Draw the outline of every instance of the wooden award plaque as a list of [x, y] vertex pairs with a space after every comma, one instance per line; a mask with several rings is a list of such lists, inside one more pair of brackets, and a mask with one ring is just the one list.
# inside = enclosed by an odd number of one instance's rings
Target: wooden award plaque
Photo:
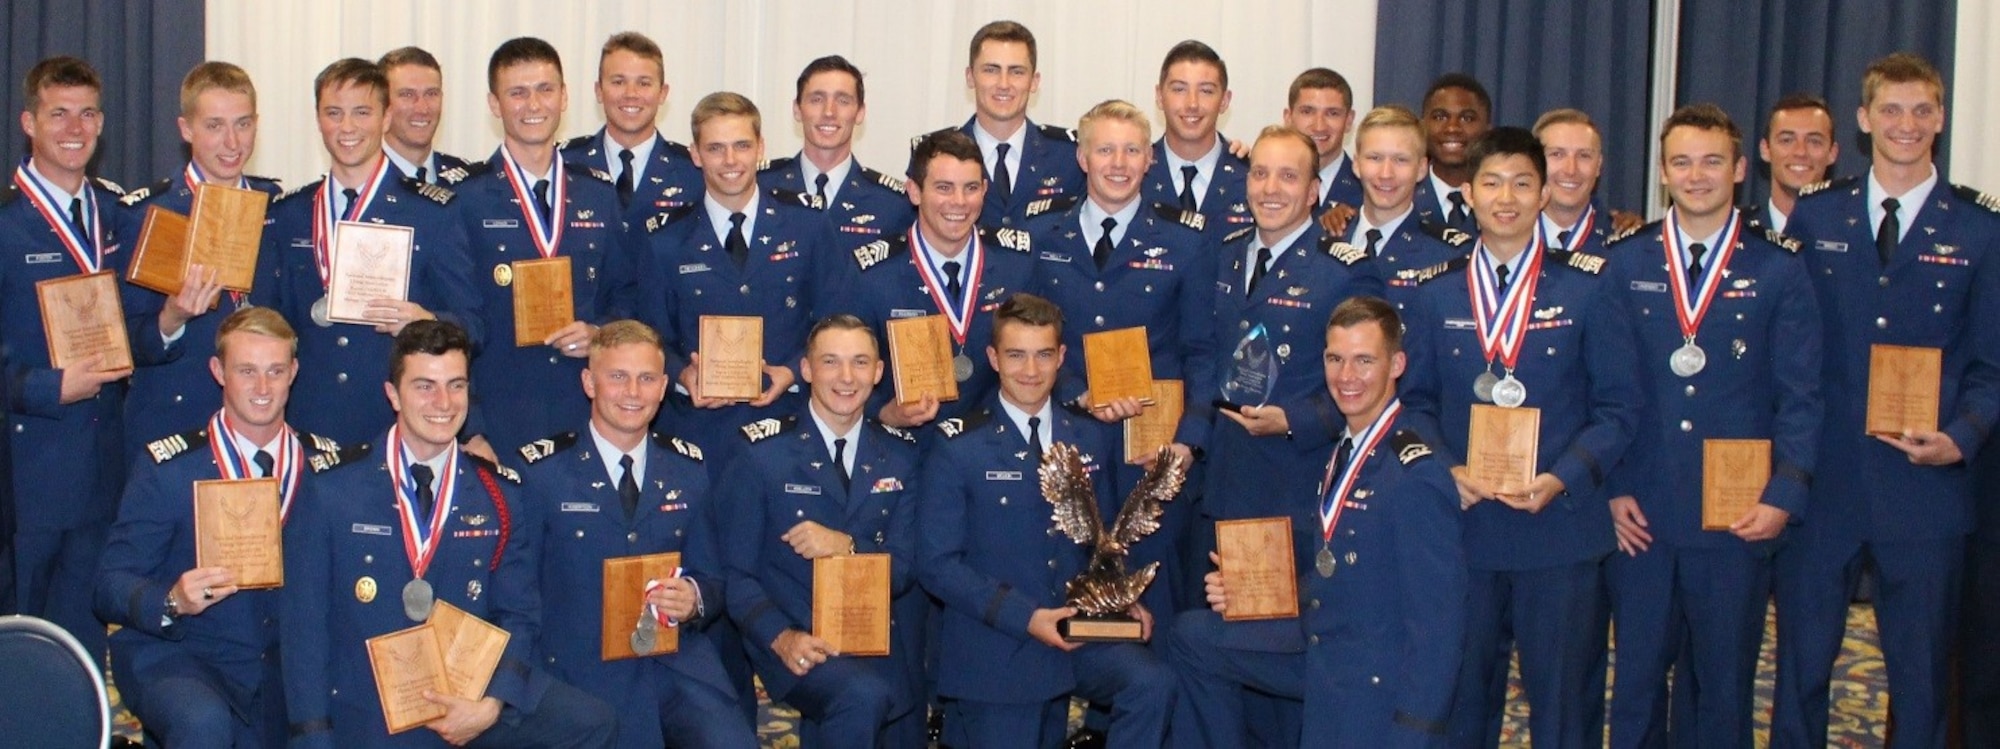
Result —
[[1224, 621], [1244, 621], [1295, 618], [1299, 615], [1298, 580], [1295, 563], [1291, 518], [1277, 517], [1216, 521], [1217, 552], [1228, 595], [1227, 608], [1223, 615]]
[[327, 316], [329, 321], [374, 326], [378, 322], [365, 318], [368, 303], [380, 299], [406, 301], [412, 272], [414, 230], [408, 227], [360, 222], [339, 222], [330, 253]]
[[423, 697], [425, 691], [446, 692], [445, 668], [440, 649], [430, 625], [426, 623], [366, 640], [367, 653], [380, 703], [389, 732], [395, 734], [421, 727], [445, 715], [445, 708]]
[[1727, 530], [1759, 502], [1770, 477], [1772, 443], [1763, 439], [1709, 439], [1703, 441], [1703, 453], [1701, 494], [1702, 526], [1704, 530]]
[[280, 483], [275, 477], [237, 480], [202, 480], [193, 482], [193, 512], [196, 565], [200, 567], [227, 567], [234, 573], [239, 588], [246, 589], [280, 588], [284, 583]]
[[249, 292], [254, 282], [266, 210], [271, 200], [269, 195], [261, 191], [204, 183], [197, 186], [189, 217], [188, 262], [217, 270], [219, 284], [232, 291]]
[[813, 560], [812, 628], [814, 636], [826, 641], [841, 655], [858, 656], [885, 656], [890, 654], [891, 574], [891, 557], [883, 552], [823, 557]]
[[141, 230], [126, 271], [126, 280], [132, 284], [171, 296], [179, 293], [189, 261], [188, 254], [189, 222], [186, 216], [154, 205], [147, 208]]
[[1155, 380], [1152, 384], [1151, 403], [1145, 407], [1139, 416], [1126, 420], [1123, 424], [1126, 463], [1133, 464], [1145, 456], [1155, 454], [1161, 447], [1172, 443], [1185, 407], [1184, 389], [1182, 380]]
[[467, 700], [477, 700], [483, 698], [511, 637], [509, 632], [443, 601], [436, 601], [427, 625], [432, 631], [444, 666], [443, 678], [446, 692]]
[[108, 271], [75, 275], [35, 282], [51, 368], [66, 369], [92, 355], [104, 355], [97, 371], [109, 371], [132, 368], [133, 363], [115, 274]]
[[1475, 481], [1496, 492], [1523, 492], [1536, 475], [1539, 432], [1539, 409], [1527, 407], [1509, 408], [1485, 404], [1473, 404], [1471, 410], [1466, 466]]
[[512, 288], [515, 339], [517, 347], [541, 346], [549, 336], [575, 320], [571, 266], [568, 255], [540, 259], [517, 261], [510, 264], [508, 274]]
[[731, 401], [751, 401], [763, 394], [763, 321], [761, 317], [704, 315], [699, 319], [698, 364], [698, 397]]
[[644, 606], [643, 602], [647, 580], [671, 578], [680, 564], [680, 553], [660, 553], [605, 559], [602, 568], [601, 659], [605, 661], [635, 658], [677, 652], [679, 636], [678, 628], [657, 626], [656, 646], [651, 652], [639, 653], [633, 649], [632, 637]]
[[1099, 407], [1121, 398], [1134, 398], [1145, 404], [1153, 403], [1153, 378], [1146, 327], [1140, 326], [1107, 331], [1087, 333], [1082, 336], [1085, 359], [1087, 385], [1092, 407]]
[[1875, 344], [1871, 345], [1865, 423], [1866, 433], [1874, 435], [1898, 436], [1908, 432], [1936, 431], [1939, 415], [1942, 367], [1942, 349]]
[[918, 317], [891, 319], [886, 324], [891, 371], [897, 404], [918, 403], [927, 393], [941, 402], [958, 400], [957, 379], [953, 376], [952, 345], [947, 319], [941, 315], [926, 315]]

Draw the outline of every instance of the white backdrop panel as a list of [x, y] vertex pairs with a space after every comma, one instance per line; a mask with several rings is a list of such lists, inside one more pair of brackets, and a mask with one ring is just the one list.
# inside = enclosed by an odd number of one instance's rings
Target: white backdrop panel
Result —
[[2000, 120], [2000, 54], [1990, 42], [2000, 35], [2000, 2], [1959, 2], [1955, 44], [1954, 79], [1946, 82], [1953, 90], [1947, 133], [1951, 133], [1951, 160], [1947, 174], [1951, 181], [1971, 185], [1987, 191], [2000, 191], [2000, 149], [1990, 148], [1991, 124]]

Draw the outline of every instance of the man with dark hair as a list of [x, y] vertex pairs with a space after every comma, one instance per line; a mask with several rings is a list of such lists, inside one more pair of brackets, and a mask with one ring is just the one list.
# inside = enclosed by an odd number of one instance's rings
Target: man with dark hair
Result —
[[[746, 424], [739, 431], [747, 444], [719, 484], [719, 506], [730, 508], [723, 517], [730, 614], [741, 629], [756, 670], [773, 699], [786, 702], [803, 714], [802, 746], [922, 748], [926, 713], [923, 697], [924, 621], [929, 602], [915, 585], [917, 562], [918, 452], [913, 435], [866, 417], [869, 394], [885, 374], [875, 335], [865, 322], [849, 314], [836, 314], [812, 326], [799, 369], [809, 388], [809, 400], [793, 414]], [[849, 656], [814, 634], [815, 560], [859, 553], [889, 555], [893, 614], [888, 657]]]
[[988, 187], [984, 193], [984, 208], [978, 216], [981, 228], [1018, 228], [1030, 203], [1038, 199], [1083, 192], [1083, 177], [1074, 159], [1075, 134], [1061, 127], [1034, 124], [1026, 115], [1027, 108], [1039, 85], [1037, 46], [1033, 32], [1017, 22], [1001, 20], [982, 25], [970, 41], [965, 79], [975, 98], [976, 113], [958, 130], [975, 141]]
[[1420, 115], [1425, 125], [1431, 169], [1429, 177], [1418, 185], [1415, 201], [1420, 221], [1441, 223], [1464, 232], [1475, 233], [1479, 230], [1463, 190], [1475, 167], [1469, 159], [1469, 147], [1492, 128], [1492, 99], [1478, 80], [1464, 73], [1448, 73], [1437, 78], [1426, 91]]
[[[1684, 643], [1697, 692], [1673, 692], [1673, 701], [1692, 700], [1691, 724], [1674, 724], [1701, 746], [1752, 745], [1752, 686], [1765, 618], [1775, 540], [1806, 508], [1823, 408], [1819, 390], [1821, 333], [1818, 306], [1797, 243], [1752, 224], [1749, 214], [1733, 208], [1734, 189], [1746, 173], [1739, 130], [1714, 104], [1681, 107], [1661, 126], [1662, 180], [1674, 202], [1666, 219], [1618, 241], [1605, 279], [1637, 329], [1638, 378], [1651, 396], [1652, 410], [1609, 484], [1611, 515], [1620, 549], [1605, 566], [1615, 617], [1617, 667], [1611, 712], [1611, 746], [1654, 746], [1666, 739], [1667, 671]], [[1708, 452], [1713, 440], [1762, 440], [1770, 446], [1770, 481], [1750, 510], [1731, 517], [1704, 518], [1702, 484], [1691, 479], [1736, 458]], [[1732, 356], [1707, 355], [1727, 342]]]
[[897, 402], [892, 388], [876, 388], [869, 408], [883, 423], [908, 429], [960, 414], [977, 406], [997, 384], [997, 375], [979, 353], [991, 339], [991, 312], [1010, 294], [1029, 286], [1034, 264], [1029, 233], [1023, 229], [988, 229], [979, 221], [988, 186], [974, 138], [947, 128], [918, 138], [908, 165], [906, 190], [918, 216], [909, 231], [856, 248], [852, 253], [858, 277], [844, 286], [830, 309], [851, 311], [884, 337], [888, 320], [937, 314], [946, 316], [960, 398], [941, 403], [931, 395], [908, 403]]
[[442, 73], [440, 64], [432, 54], [420, 47], [406, 46], [385, 53], [377, 62], [387, 78], [389, 91], [388, 127], [384, 141], [386, 155], [404, 175], [423, 183], [454, 185], [469, 176], [464, 167], [468, 164], [464, 159], [435, 150], [434, 142], [443, 111]]
[[[618, 746], [633, 749], [671, 746], [704, 749], [756, 747], [750, 721], [729, 719], [738, 706], [737, 689], [723, 668], [717, 646], [738, 647], [737, 642], [718, 643], [713, 625], [726, 615], [717, 509], [702, 448], [689, 441], [650, 430], [669, 385], [660, 337], [641, 322], [621, 319], [596, 330], [581, 385], [591, 401], [591, 413], [581, 429], [553, 434], [517, 449], [525, 467], [523, 499], [539, 519], [526, 529], [539, 549], [540, 594], [545, 604], [535, 645], [553, 675], [613, 705], [618, 717]], [[604, 660], [600, 648], [604, 563], [612, 558], [678, 552], [680, 569], [673, 576], [647, 581], [644, 597], [655, 638], [677, 636], [677, 649], [667, 654], [634, 651], [633, 659]]]
[[[1474, 746], [1493, 741], [1505, 697], [1490, 690], [1507, 667], [1507, 635], [1517, 645], [1536, 743], [1559, 747], [1595, 746], [1602, 738], [1589, 735], [1591, 688], [1590, 666], [1599, 662], [1602, 559], [1616, 547], [1605, 502], [1607, 472], [1617, 466], [1638, 426], [1645, 392], [1626, 369], [1635, 358], [1630, 324], [1608, 285], [1597, 279], [1604, 258], [1547, 246], [1537, 227], [1548, 196], [1545, 149], [1528, 130], [1506, 126], [1489, 132], [1462, 154], [1468, 171], [1467, 198], [1478, 219], [1479, 238], [1471, 253], [1412, 274], [1420, 284], [1408, 321], [1410, 368], [1403, 392], [1411, 424], [1452, 468], [1464, 514], [1464, 541], [1470, 581], [1464, 657], [1452, 719], [1452, 745]], [[1494, 485], [1467, 468], [1474, 410], [1496, 407], [1509, 414], [1532, 408], [1539, 425], [1531, 478]]]
[[1296, 76], [1288, 88], [1287, 103], [1282, 123], [1309, 135], [1318, 151], [1320, 188], [1316, 213], [1323, 213], [1336, 204], [1359, 206], [1363, 200], [1362, 184], [1351, 161], [1344, 150], [1346, 133], [1354, 124], [1355, 105], [1352, 87], [1343, 75], [1328, 68], [1311, 68]]
[[[1777, 556], [1778, 662], [1772, 734], [1776, 746], [1818, 746], [1826, 742], [1831, 669], [1841, 648], [1850, 590], [1858, 570], [1871, 561], [1880, 585], [1874, 604], [1893, 704], [1894, 742], [1899, 746], [1945, 746], [1947, 739], [1946, 702], [1954, 665], [1968, 674], [1966, 746], [1992, 745], [1993, 670], [1990, 644], [1975, 643], [1966, 662], [1951, 662], [1967, 571], [1967, 550], [1990, 547], [1993, 449], [1967, 471], [2000, 415], [2000, 259], [2000, 224], [1993, 196], [1943, 181], [1932, 150], [1948, 121], [1943, 78], [1927, 60], [1898, 52], [1871, 63], [1862, 78], [1857, 119], [1870, 144], [1871, 165], [1865, 173], [1802, 188], [1786, 230], [1799, 240], [1821, 307], [1827, 353], [1820, 389], [1843, 397], [1829, 400], [1817, 463], [1842, 472], [1812, 485], [1809, 516]], [[1940, 362], [1935, 419], [1893, 427], [1871, 422], [1870, 397], [1889, 380], [1908, 378], [1887, 345]], [[1991, 567], [1974, 571], [1976, 616], [1991, 638]]]
[[[949, 744], [974, 748], [1054, 746], [1062, 737], [1071, 694], [1111, 706], [1107, 747], [1162, 747], [1175, 696], [1171, 671], [1142, 643], [1078, 643], [1059, 635], [1059, 623], [1078, 613], [1063, 600], [1064, 583], [1084, 570], [1090, 550], [1050, 531], [1049, 507], [1039, 487], [1038, 471], [1047, 449], [1061, 442], [1077, 448], [1098, 502], [1114, 504], [1120, 462], [1111, 431], [1084, 412], [1057, 404], [1051, 394], [1067, 348], [1061, 344], [1063, 312], [1051, 302], [1029, 294], [1016, 294], [992, 313], [993, 336], [985, 354], [1001, 380], [996, 392], [977, 409], [938, 423], [936, 443], [925, 459], [925, 499], [919, 506], [919, 581], [941, 603], [938, 693], [945, 701]], [[1152, 615], [1141, 602], [1129, 609], [1149, 638]]]
[[[382, 144], [388, 103], [386, 78], [376, 64], [353, 57], [331, 63], [315, 80], [315, 109], [321, 140], [331, 160], [326, 176], [284, 195], [273, 204], [260, 255], [260, 277], [250, 303], [277, 309], [298, 334], [302, 369], [294, 393], [292, 418], [301, 428], [348, 445], [367, 440], [390, 415], [387, 405], [372, 397], [372, 383], [382, 376], [394, 336], [413, 320], [442, 319], [479, 331], [478, 300], [467, 272], [465, 237], [456, 217], [452, 191], [401, 175], [384, 155]], [[368, 325], [333, 322], [328, 309], [330, 254], [340, 222], [382, 223], [413, 230], [409, 301], [379, 300], [369, 304]]]
[[1445, 734], [1461, 652], [1466, 585], [1454, 484], [1449, 471], [1415, 432], [1398, 423], [1403, 406], [1394, 393], [1405, 366], [1402, 323], [1392, 304], [1378, 297], [1353, 297], [1335, 307], [1325, 329], [1324, 377], [1327, 390], [1344, 418], [1344, 430], [1321, 477], [1316, 513], [1291, 511], [1295, 539], [1276, 540], [1312, 551], [1295, 556], [1303, 628], [1310, 636], [1303, 651], [1251, 651], [1218, 646], [1231, 601], [1229, 569], [1219, 567], [1205, 576], [1208, 610], [1185, 612], [1171, 635], [1168, 654], [1183, 690], [1173, 733], [1177, 748], [1245, 746], [1242, 698], [1245, 687], [1306, 702], [1304, 734], [1312, 745], [1368, 747], [1438, 745]]
[[915, 217], [902, 180], [859, 164], [853, 155], [853, 140], [867, 115], [863, 73], [843, 56], [833, 55], [814, 59], [801, 71], [796, 82], [792, 112], [803, 133], [804, 143], [798, 156], [775, 159], [757, 175], [761, 186], [809, 194], [837, 233], [837, 249], [844, 253], [872, 241], [905, 232]]
[[[489, 110], [501, 122], [502, 142], [487, 161], [470, 166], [471, 177], [457, 187], [464, 230], [470, 241], [473, 282], [481, 293], [480, 307], [489, 332], [474, 363], [481, 385], [468, 426], [469, 444], [485, 449], [507, 449], [570, 427], [588, 412], [587, 400], [571, 384], [579, 378], [596, 325], [633, 315], [638, 253], [635, 240], [625, 229], [612, 176], [583, 164], [573, 164], [557, 150], [555, 137], [568, 104], [560, 56], [545, 40], [525, 36], [502, 43], [488, 60]], [[515, 342], [515, 262], [567, 258], [574, 320], [538, 342]]]
[[51, 57], [35, 64], [26, 77], [20, 127], [30, 140], [30, 154], [0, 191], [0, 350], [4, 351], [17, 524], [6, 548], [15, 564], [17, 613], [44, 618], [72, 633], [95, 658], [105, 652], [105, 626], [92, 615], [90, 590], [107, 529], [113, 520], [125, 473], [120, 407], [131, 368], [109, 368], [98, 354], [57, 369], [52, 365], [36, 283], [100, 271], [122, 274], [129, 252], [117, 251], [128, 243], [116, 201], [122, 192], [115, 184], [86, 175], [103, 129], [102, 84], [94, 68], [77, 57]]
[[702, 177], [686, 145], [665, 139], [657, 127], [658, 114], [667, 101], [670, 87], [665, 79], [663, 52], [656, 42], [639, 32], [627, 31], [611, 35], [601, 49], [598, 77], [592, 86], [607, 123], [597, 133], [573, 138], [559, 145], [564, 159], [611, 175], [627, 223], [635, 226], [662, 212], [698, 203]]
[[1247, 162], [1230, 152], [1228, 140], [1219, 134], [1219, 117], [1227, 112], [1231, 98], [1226, 64], [1211, 46], [1196, 40], [1184, 40], [1170, 49], [1162, 63], [1155, 90], [1156, 104], [1165, 115], [1166, 128], [1153, 148], [1150, 168], [1144, 173], [1146, 202], [1169, 204], [1205, 220], [1195, 228], [1213, 227], [1213, 237], [1254, 222], [1243, 191]]
[[206, 361], [211, 383], [221, 384], [220, 409], [148, 444], [148, 459], [137, 463], [109, 537], [95, 585], [96, 610], [103, 620], [121, 627], [111, 638], [111, 659], [124, 704], [137, 716], [150, 740], [166, 746], [217, 745], [279, 747], [285, 744], [287, 723], [278, 649], [279, 592], [245, 589], [231, 568], [197, 565], [194, 481], [274, 479], [280, 523], [296, 505], [312, 501], [301, 478], [309, 472], [308, 461], [336, 451], [339, 446], [324, 437], [296, 432], [284, 421], [287, 398], [297, 370], [295, 333], [279, 314], [266, 307], [243, 307], [222, 319], [207, 348], [215, 353]]
[[1789, 216], [1802, 189], [1825, 179], [1840, 154], [1831, 110], [1823, 98], [1806, 93], [1794, 93], [1782, 97], [1772, 106], [1767, 121], [1767, 132], [1759, 142], [1760, 155], [1770, 168], [1770, 194], [1766, 206], [1752, 216], [1764, 226], [1784, 233]]
[[307, 747], [391, 746], [409, 742], [389, 735], [365, 641], [427, 621], [440, 601], [505, 630], [511, 637], [483, 698], [471, 700], [452, 694], [424, 693], [445, 715], [423, 726], [448, 744], [517, 747], [609, 747], [616, 730], [615, 716], [607, 704], [553, 678], [533, 662], [534, 633], [540, 610], [531, 529], [538, 520], [537, 510], [521, 501], [518, 473], [461, 450], [456, 439], [469, 407], [471, 339], [451, 322], [413, 322], [396, 335], [382, 389], [397, 415], [386, 434], [313, 461], [312, 496], [343, 499], [297, 505], [286, 527], [281, 650], [292, 745]]

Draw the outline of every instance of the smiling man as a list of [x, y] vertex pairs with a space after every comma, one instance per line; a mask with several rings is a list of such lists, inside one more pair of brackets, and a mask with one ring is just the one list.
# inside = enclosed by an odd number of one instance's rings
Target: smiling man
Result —
[[865, 85], [862, 72], [841, 55], [816, 58], [802, 70], [796, 82], [792, 113], [805, 138], [798, 156], [775, 159], [757, 175], [762, 186], [810, 195], [836, 232], [838, 249], [844, 253], [885, 236], [892, 236], [907, 230], [915, 215], [902, 180], [859, 164], [852, 151], [856, 131], [866, 120]]
[[664, 54], [656, 42], [641, 33], [628, 31], [612, 35], [601, 48], [598, 77], [592, 88], [602, 109], [605, 125], [597, 133], [568, 140], [559, 147], [565, 159], [610, 174], [627, 222], [635, 226], [659, 212], [697, 203], [702, 178], [686, 146], [664, 138], [657, 129], [658, 116], [668, 99], [670, 87], [664, 77]]
[[1464, 232], [1476, 233], [1479, 229], [1463, 190], [1474, 168], [1469, 159], [1469, 147], [1492, 128], [1492, 100], [1483, 85], [1472, 76], [1461, 73], [1449, 73], [1434, 80], [1424, 96], [1421, 114], [1425, 125], [1430, 169], [1429, 177], [1417, 187], [1416, 202], [1419, 220], [1441, 223]]
[[443, 112], [442, 67], [432, 54], [420, 47], [408, 46], [387, 52], [377, 62], [389, 80], [390, 102], [388, 113], [389, 126], [384, 141], [386, 155], [404, 175], [423, 183], [454, 185], [470, 175], [463, 168], [468, 164], [464, 159], [435, 150], [434, 143]]
[[1211, 46], [1196, 40], [1185, 40], [1171, 48], [1162, 63], [1155, 90], [1156, 104], [1165, 116], [1166, 130], [1152, 148], [1151, 164], [1144, 177], [1147, 202], [1167, 204], [1205, 219], [1194, 228], [1212, 227], [1214, 237], [1255, 221], [1244, 197], [1244, 181], [1248, 163], [1229, 152], [1228, 141], [1219, 134], [1219, 118], [1227, 113], [1231, 98], [1226, 64]]
[[1301, 73], [1292, 82], [1288, 90], [1287, 106], [1283, 113], [1283, 123], [1304, 133], [1313, 140], [1319, 155], [1320, 189], [1316, 213], [1322, 213], [1337, 204], [1356, 205], [1363, 199], [1361, 183], [1356, 171], [1356, 164], [1349, 160], [1345, 151], [1345, 136], [1354, 123], [1353, 89], [1344, 76], [1328, 68], [1312, 68]]
[[958, 130], [976, 142], [988, 188], [983, 194], [984, 210], [977, 214], [980, 226], [989, 228], [1018, 227], [1029, 205], [1037, 199], [1082, 193], [1084, 178], [1074, 159], [1075, 134], [1061, 127], [1034, 124], [1027, 116], [1027, 109], [1040, 84], [1037, 45], [1033, 32], [1017, 22], [1002, 20], [986, 24], [977, 31], [970, 42], [965, 80], [975, 99], [975, 114]]
[[1831, 110], [1823, 98], [1811, 94], [1795, 93], [1783, 97], [1773, 105], [1768, 118], [1766, 136], [1758, 142], [1760, 155], [1770, 168], [1770, 195], [1764, 210], [1756, 212], [1755, 218], [1765, 226], [1783, 233], [1801, 190], [1808, 186], [1823, 181], [1840, 154]]
[[1359, 247], [1378, 259], [1389, 286], [1385, 296], [1399, 311], [1415, 300], [1417, 272], [1465, 253], [1471, 238], [1468, 234], [1442, 225], [1415, 220], [1414, 190], [1429, 172], [1422, 125], [1415, 114], [1398, 105], [1385, 105], [1366, 114], [1357, 133], [1354, 174], [1361, 181], [1363, 198], [1358, 212], [1343, 238], [1348, 245]]

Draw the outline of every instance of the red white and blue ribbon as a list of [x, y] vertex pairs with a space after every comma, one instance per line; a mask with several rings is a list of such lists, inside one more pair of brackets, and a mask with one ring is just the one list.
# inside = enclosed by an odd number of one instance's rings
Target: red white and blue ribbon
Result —
[[566, 204], [566, 183], [564, 163], [559, 156], [553, 159], [550, 193], [550, 215], [543, 215], [539, 201], [535, 199], [530, 188], [532, 182], [504, 146], [499, 149], [505, 166], [505, 172], [530, 231], [537, 250], [542, 258], [551, 258], [557, 254], [563, 232], [562, 222], [557, 220]]
[[974, 307], [983, 274], [983, 244], [975, 230], [968, 239], [967, 250], [964, 254], [965, 272], [969, 273], [967, 281], [962, 287], [962, 297], [955, 306], [947, 297], [942, 271], [932, 263], [933, 252], [916, 226], [909, 230], [912, 243], [921, 249], [913, 260], [919, 275], [936, 306], [946, 314], [951, 333], [956, 343], [962, 347], [965, 343], [973, 316]]
[[1363, 465], [1385, 436], [1390, 433], [1401, 409], [1400, 399], [1391, 401], [1370, 425], [1359, 435], [1352, 448], [1354, 452], [1345, 469], [1337, 478], [1333, 471], [1338, 462], [1337, 453], [1329, 461], [1320, 488], [1322, 499], [1319, 511], [1323, 541], [1330, 543], [1344, 508], [1361, 472]]
[[394, 485], [399, 519], [402, 525], [405, 550], [415, 577], [423, 578], [434, 557], [449, 513], [459, 461], [459, 448], [455, 442], [447, 447], [448, 454], [443, 469], [435, 479], [437, 485], [431, 516], [425, 524], [417, 516], [417, 488], [407, 469], [414, 461], [400, 434], [400, 424], [390, 428], [387, 440], [396, 449], [386, 451], [387, 469]]
[[79, 197], [84, 201], [84, 226], [79, 227], [70, 219], [66, 206], [58, 206], [55, 196], [39, 178], [30, 175], [26, 161], [15, 172], [14, 179], [16, 186], [51, 227], [81, 272], [94, 273], [101, 269], [103, 256], [102, 227], [96, 194], [87, 180], [81, 185]]
[[317, 269], [323, 288], [327, 288], [330, 281], [330, 251], [337, 224], [344, 221], [359, 221], [378, 194], [387, 170], [388, 160], [384, 157], [378, 157], [378, 163], [373, 172], [343, 215], [336, 216], [331, 192], [335, 189], [335, 181], [330, 173], [324, 178], [314, 196], [313, 244]]
[[[210, 444], [214, 458], [225, 480], [238, 480], [257, 478], [236, 442], [237, 432], [229, 427], [224, 411], [219, 410], [209, 422]], [[288, 424], [281, 431], [279, 449], [274, 466], [275, 477], [279, 479], [281, 495], [281, 523], [287, 518], [306, 462], [301, 442]]]
[[[1721, 242], [1709, 251], [1713, 260], [1706, 264], [1699, 279], [1688, 279], [1683, 257], [1689, 257], [1681, 241], [1677, 209], [1669, 209], [1662, 231], [1664, 251], [1667, 257], [1667, 268], [1672, 291], [1675, 298], [1675, 312], [1684, 338], [1691, 344], [1722, 283], [1724, 272], [1738, 243], [1741, 229], [1740, 212], [1732, 208], [1720, 234]], [[1690, 295], [1687, 290], [1695, 284], [1696, 294]]]
[[1514, 368], [1523, 345], [1543, 258], [1543, 239], [1538, 226], [1515, 281], [1509, 287], [1504, 298], [1498, 293], [1495, 266], [1482, 241], [1477, 244], [1472, 254], [1473, 272], [1467, 274], [1468, 285], [1474, 309], [1474, 320], [1486, 361], [1490, 365], [1497, 357], [1509, 371]]

